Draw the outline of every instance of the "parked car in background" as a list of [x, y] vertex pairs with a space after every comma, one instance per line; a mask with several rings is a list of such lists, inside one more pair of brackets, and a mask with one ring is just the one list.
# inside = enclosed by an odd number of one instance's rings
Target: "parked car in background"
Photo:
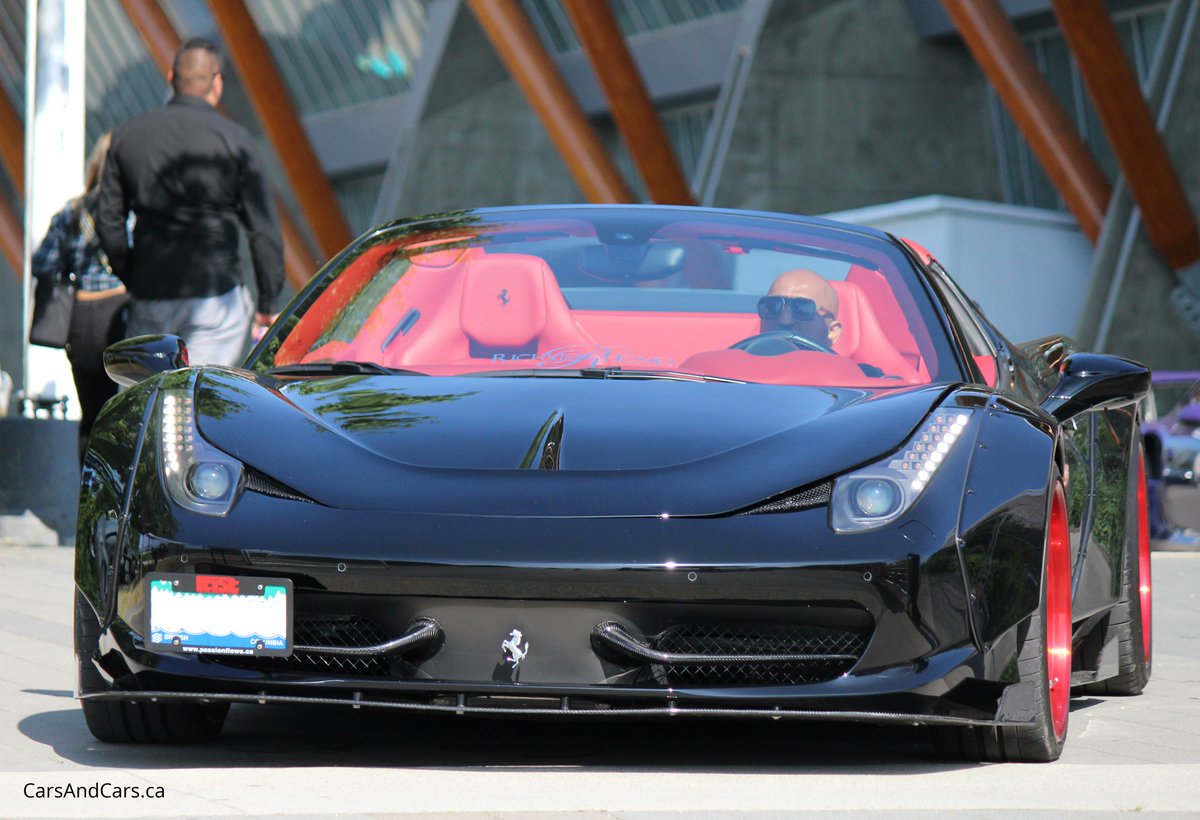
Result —
[[[473, 210], [390, 223], [368, 233], [316, 274], [240, 367], [187, 367], [185, 342], [169, 335], [125, 340], [105, 352], [107, 371], [127, 387], [100, 414], [84, 464], [76, 553], [76, 647], [87, 727], [102, 741], [165, 742], [208, 739], [219, 731], [230, 703], [302, 703], [461, 714], [640, 720], [742, 718], [845, 720], [930, 726], [944, 752], [972, 760], [1053, 761], [1064, 748], [1071, 693], [1139, 694], [1151, 673], [1151, 589], [1145, 468], [1137, 405], [1150, 387], [1147, 367], [1118, 357], [1086, 353], [1062, 335], [1016, 346], [985, 318], [926, 249], [870, 228], [782, 214], [658, 206], [546, 206]], [[799, 269], [821, 287], [804, 293], [779, 289]]]
[[1180, 544], [1200, 546], [1200, 533], [1182, 525], [1172, 516], [1168, 485], [1184, 485], [1200, 488], [1200, 371], [1155, 371], [1152, 376], [1152, 389], [1144, 402], [1142, 427], [1147, 456], [1150, 505], [1151, 534], [1154, 539]]

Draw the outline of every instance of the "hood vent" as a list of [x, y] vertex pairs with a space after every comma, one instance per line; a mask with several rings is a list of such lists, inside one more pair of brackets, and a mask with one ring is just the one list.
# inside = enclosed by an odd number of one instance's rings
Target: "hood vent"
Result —
[[830, 480], [821, 483], [787, 493], [740, 510], [733, 514], [737, 515], [794, 512], [827, 505], [830, 502], [833, 484]]
[[555, 410], [542, 425], [519, 466], [524, 469], [558, 470], [560, 466], [564, 419], [562, 410]]

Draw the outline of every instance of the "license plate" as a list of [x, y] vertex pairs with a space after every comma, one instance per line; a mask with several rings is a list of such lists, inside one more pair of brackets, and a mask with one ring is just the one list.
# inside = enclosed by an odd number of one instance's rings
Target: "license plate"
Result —
[[292, 581], [282, 578], [240, 577], [223, 575], [150, 573], [147, 577], [149, 605], [150, 647], [159, 651], [254, 656], [289, 656], [293, 650], [291, 634], [293, 597]]

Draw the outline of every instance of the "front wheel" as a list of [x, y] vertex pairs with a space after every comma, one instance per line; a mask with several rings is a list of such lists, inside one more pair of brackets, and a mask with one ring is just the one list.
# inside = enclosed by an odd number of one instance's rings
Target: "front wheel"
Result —
[[166, 703], [88, 699], [86, 695], [105, 691], [110, 688], [92, 662], [99, 636], [99, 622], [93, 607], [80, 590], [75, 590], [74, 633], [79, 695], [83, 696], [81, 706], [88, 729], [99, 741], [115, 743], [196, 743], [210, 740], [220, 733], [230, 704]]
[[940, 729], [934, 734], [939, 750], [957, 758], [982, 761], [1049, 762], [1060, 757], [1065, 742], [1069, 714], [1072, 622], [1071, 617], [1069, 535], [1065, 494], [1061, 482], [1056, 480], [1050, 503], [1039, 607], [1030, 617], [1018, 658], [1018, 682], [1034, 687], [1034, 720], [1025, 726], [989, 726]]

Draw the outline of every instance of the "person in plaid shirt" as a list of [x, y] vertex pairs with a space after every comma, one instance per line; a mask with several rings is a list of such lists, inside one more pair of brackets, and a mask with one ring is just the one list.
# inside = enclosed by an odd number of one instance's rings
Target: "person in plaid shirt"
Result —
[[106, 133], [99, 139], [89, 155], [85, 173], [85, 192], [70, 200], [53, 216], [48, 230], [32, 257], [31, 266], [34, 277], [54, 278], [64, 270], [74, 275], [76, 292], [66, 350], [81, 407], [79, 434], [80, 456], [85, 451], [91, 428], [103, 404], [117, 392], [117, 385], [106, 375], [101, 355], [107, 346], [124, 338], [126, 304], [129, 299], [125, 286], [109, 268], [93, 232], [90, 240], [80, 224], [91, 217], [84, 217], [84, 208], [90, 213], [94, 208], [112, 133]]

